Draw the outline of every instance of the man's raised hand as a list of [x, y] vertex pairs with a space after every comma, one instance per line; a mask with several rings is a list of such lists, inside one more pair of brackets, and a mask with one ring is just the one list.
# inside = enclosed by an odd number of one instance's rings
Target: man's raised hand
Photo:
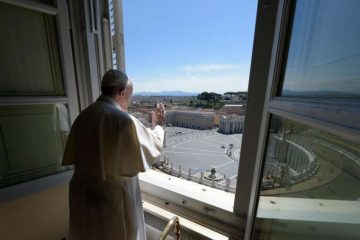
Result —
[[165, 113], [165, 108], [163, 103], [158, 103], [157, 102], [155, 111], [152, 112], [152, 126], [155, 127], [157, 125], [162, 125], [163, 121], [164, 121]]

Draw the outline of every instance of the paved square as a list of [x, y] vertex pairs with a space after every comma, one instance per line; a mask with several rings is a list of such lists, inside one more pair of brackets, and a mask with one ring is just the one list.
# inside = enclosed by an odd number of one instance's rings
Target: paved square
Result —
[[230, 134], [228, 135], [217, 132], [217, 129], [205, 130], [199, 130], [176, 127], [167, 127], [166, 134], [166, 146], [164, 149], [164, 155], [172, 162], [175, 169], [178, 169], [180, 165], [183, 172], [188, 172], [189, 167], [191, 170], [192, 176], [200, 176], [201, 171], [209, 170], [213, 167], [215, 167], [217, 172], [224, 175], [231, 180], [230, 186], [235, 187], [237, 178], [238, 164], [240, 149], [242, 138], [242, 134]]

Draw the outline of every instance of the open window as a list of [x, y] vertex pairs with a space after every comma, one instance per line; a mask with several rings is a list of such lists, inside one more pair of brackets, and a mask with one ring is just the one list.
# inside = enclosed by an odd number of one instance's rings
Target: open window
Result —
[[[246, 117], [243, 125], [230, 117], [209, 124], [208, 113], [194, 114], [188, 111], [182, 113], [172, 112], [167, 119], [168, 128], [165, 152], [187, 149], [193, 155], [206, 156], [205, 161], [220, 151], [229, 162], [218, 163], [218, 169], [228, 168], [231, 173], [219, 181], [212, 178], [211, 165], [196, 169], [175, 161], [176, 155], [164, 155], [162, 169], [151, 170], [141, 176], [141, 186], [145, 200], [234, 238], [254, 238], [281, 239], [309, 237], [313, 239], [326, 238], [358, 239], [359, 233], [359, 154], [360, 125], [359, 80], [359, 1], [321, 0], [317, 1], [261, 0], [258, 5], [248, 94], [241, 97], [246, 99]], [[0, 29], [4, 36], [0, 40], [0, 174], [1, 200], [7, 199], [3, 192], [18, 196], [27, 186], [16, 193], [14, 184], [51, 175], [58, 185], [57, 176], [64, 175], [68, 181], [72, 172], [59, 173], [67, 169], [60, 167], [60, 160], [69, 127], [79, 111], [94, 101], [100, 93], [99, 84], [103, 72], [110, 67], [125, 68], [123, 13], [122, 1], [78, 1], [52, 0], [10, 1], [0, 0]], [[239, 111], [231, 102], [240, 100], [240, 95], [229, 93], [221, 100], [228, 101], [228, 112]], [[149, 110], [158, 99], [174, 106], [177, 100], [191, 106], [195, 103], [184, 99], [157, 98], [148, 104]], [[208, 70], [220, 66], [209, 65], [186, 68], [190, 71]], [[201, 178], [201, 170], [209, 170], [210, 179]], [[208, 102], [215, 106], [217, 95], [213, 94]], [[215, 123], [224, 133], [213, 132]], [[207, 102], [205, 93], [197, 100]], [[148, 118], [146, 111], [137, 117]], [[218, 142], [217, 135], [227, 139]], [[232, 65], [224, 65], [220, 68], [232, 68]], [[43, 182], [52, 182], [47, 177]], [[151, 43], [151, 36], [146, 39]]]
[[[196, 186], [188, 186], [184, 180], [191, 178], [186, 170], [184, 176], [174, 170], [177, 166], [170, 167], [170, 171], [184, 179], [175, 178], [172, 185], [167, 183], [169, 178], [164, 176], [163, 182], [153, 174], [149, 178], [144, 177], [142, 183], [143, 191], [146, 198], [196, 219], [196, 214], [234, 226], [246, 231], [245, 238], [260, 238], [264, 236], [274, 239], [291, 234], [326, 238], [330, 236], [340, 236], [352, 239], [359, 235], [356, 228], [360, 218], [358, 214], [350, 211], [358, 208], [359, 159], [359, 71], [358, 21], [355, 9], [359, 9], [358, 3], [354, 1], [344, 4], [339, 1], [302, 2], [298, 1], [259, 1], [246, 115], [236, 187], [236, 193], [230, 201], [233, 209], [224, 210], [225, 202], [221, 202], [221, 194], [216, 198], [218, 205], [196, 193]], [[289, 232], [282, 231], [282, 224], [289, 225]], [[295, 230], [302, 226], [311, 230], [303, 231]], [[209, 220], [206, 224], [210, 226], [214, 223]], [[177, 142], [181, 144], [181, 136]], [[297, 207], [297, 211], [290, 210]], [[326, 232], [330, 228], [335, 230]]]
[[360, 234], [358, 227], [360, 216], [354, 209], [359, 209], [360, 137], [359, 133], [360, 119], [360, 88], [359, 56], [360, 46], [358, 40], [360, 36], [358, 10], [360, 6], [357, 1], [335, 1], [279, 1], [278, 9], [273, 9], [276, 24], [274, 28], [274, 41], [272, 51], [263, 109], [262, 120], [259, 124], [258, 147], [254, 161], [254, 169], [247, 219], [246, 237], [254, 239], [301, 239], [357, 239]]
[[[139, 4], [131, 1], [109, 1], [110, 13], [115, 14], [110, 23], [114, 25], [113, 48], [115, 54], [117, 67], [123, 69], [120, 60], [125, 58], [126, 71], [134, 82], [135, 93], [129, 111], [149, 127], [149, 118], [156, 102], [164, 102], [167, 112], [164, 127], [166, 131], [163, 154], [158, 165], [152, 170], [140, 175], [141, 184], [144, 199], [165, 208], [171, 209], [198, 221], [230, 235], [236, 236], [240, 220], [234, 213], [234, 206], [242, 137], [244, 129], [248, 79], [256, 10], [256, 2], [241, 5], [236, 0], [225, 3], [204, 1], [196, 3], [178, 1], [170, 3], [152, 3], [144, 1]], [[124, 35], [124, 49], [119, 40]], [[123, 22], [116, 21], [123, 18]], [[238, 13], [244, 11], [244, 15]]]

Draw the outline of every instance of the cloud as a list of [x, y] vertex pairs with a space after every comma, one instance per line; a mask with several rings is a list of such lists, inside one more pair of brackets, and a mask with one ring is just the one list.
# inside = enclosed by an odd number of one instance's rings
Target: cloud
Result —
[[240, 67], [239, 65], [233, 64], [200, 64], [196, 65], [187, 65], [183, 67], [183, 70], [187, 72], [199, 73], [200, 72], [206, 72], [221, 71], [233, 69], [239, 69]]
[[185, 67], [172, 71], [167, 71], [165, 70], [160, 73], [149, 73], [145, 74], [143, 73], [136, 76], [134, 75], [132, 79], [134, 82], [134, 92], [140, 92], [147, 91], [151, 92], [164, 91], [175, 91], [179, 90], [189, 92], [199, 92], [208, 91], [220, 93], [231, 91], [246, 91], [248, 87], [249, 73], [250, 68], [249, 64], [199, 64], [197, 65], [186, 65]]
[[134, 79], [134, 88], [135, 92], [148, 91], [169, 91], [180, 90], [190, 92], [196, 92], [211, 91], [221, 93], [228, 91], [246, 91], [248, 86], [248, 73], [244, 72], [245, 73], [221, 74], [214, 74], [211, 76], [198, 75], [190, 74], [189, 73], [166, 77], [165, 76], [149, 78], [145, 80], [139, 79]]

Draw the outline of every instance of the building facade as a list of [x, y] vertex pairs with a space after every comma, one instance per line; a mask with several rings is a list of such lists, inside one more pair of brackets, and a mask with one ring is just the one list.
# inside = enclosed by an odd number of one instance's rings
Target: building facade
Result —
[[236, 133], [241, 133], [243, 132], [244, 124], [244, 116], [232, 115], [223, 115], [220, 120], [219, 131], [220, 132], [227, 134]]
[[209, 112], [203, 112], [183, 111], [167, 111], [165, 117], [165, 121], [166, 125], [170, 126], [175, 126], [188, 128], [204, 130], [207, 129], [213, 129], [214, 127], [214, 114]]

